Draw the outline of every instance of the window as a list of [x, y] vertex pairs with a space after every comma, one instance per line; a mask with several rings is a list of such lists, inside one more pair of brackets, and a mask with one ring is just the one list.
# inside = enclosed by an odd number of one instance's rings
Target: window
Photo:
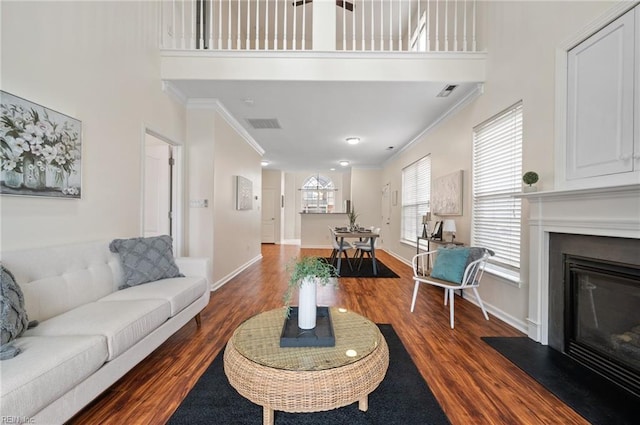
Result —
[[428, 155], [415, 162], [403, 169], [402, 174], [402, 210], [401, 239], [412, 243], [416, 243], [418, 234], [421, 234], [422, 224], [422, 215], [430, 211], [431, 168], [431, 157]]
[[326, 176], [316, 175], [306, 179], [301, 189], [302, 195], [302, 207], [304, 212], [319, 212], [324, 213], [333, 211], [335, 203], [335, 193], [336, 189], [332, 180]]
[[521, 200], [512, 195], [521, 192], [523, 120], [522, 111], [522, 101], [483, 123], [473, 129], [473, 195], [471, 240], [474, 246], [483, 246], [496, 252], [486, 270], [513, 281], [520, 282], [520, 272]]

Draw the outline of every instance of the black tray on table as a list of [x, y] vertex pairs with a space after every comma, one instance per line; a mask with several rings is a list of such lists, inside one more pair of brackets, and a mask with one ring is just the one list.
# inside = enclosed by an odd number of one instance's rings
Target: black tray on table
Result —
[[289, 317], [285, 319], [280, 339], [280, 347], [330, 347], [335, 346], [335, 337], [329, 307], [317, 307], [316, 327], [309, 330], [303, 330], [298, 327], [298, 307], [291, 307]]

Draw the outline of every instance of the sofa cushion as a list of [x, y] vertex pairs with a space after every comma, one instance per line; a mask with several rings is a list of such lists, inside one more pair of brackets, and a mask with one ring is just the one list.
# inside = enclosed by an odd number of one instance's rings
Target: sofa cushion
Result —
[[154, 300], [139, 300], [100, 302], [90, 303], [40, 323], [37, 327], [27, 330], [23, 335], [30, 336], [96, 335], [102, 335], [106, 337], [109, 354], [107, 360], [114, 359], [164, 323], [170, 316], [171, 305], [165, 300], [156, 299]]
[[[18, 337], [28, 327], [28, 318], [24, 303], [24, 297], [20, 286], [16, 283], [13, 274], [2, 265], [0, 265], [0, 345], [4, 346]], [[17, 355], [18, 350], [14, 351]]]
[[160, 299], [168, 301], [171, 307], [171, 316], [174, 316], [200, 297], [208, 290], [208, 283], [206, 279], [202, 277], [183, 277], [177, 278], [164, 279], [137, 286], [124, 289], [113, 293], [97, 301], [99, 302], [150, 299]]
[[116, 239], [111, 242], [109, 246], [111, 251], [118, 254], [121, 261], [124, 273], [124, 282], [120, 289], [158, 280], [161, 279], [183, 276], [180, 272], [174, 260], [172, 248], [172, 238], [168, 235], [153, 237], [142, 237], [126, 239]]
[[107, 359], [108, 354], [106, 340], [104, 336], [70, 336], [48, 337], [25, 337], [17, 338], [14, 343], [21, 351], [20, 355], [2, 362], [1, 367], [2, 378], [0, 382], [0, 407], [3, 417], [24, 418], [30, 417], [77, 385], [101, 367]]

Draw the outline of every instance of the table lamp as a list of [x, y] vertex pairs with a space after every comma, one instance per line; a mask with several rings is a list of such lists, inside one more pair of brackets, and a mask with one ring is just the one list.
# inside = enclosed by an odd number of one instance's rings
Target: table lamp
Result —
[[454, 242], [456, 229], [455, 221], [453, 220], [444, 220], [443, 227], [443, 232], [450, 232], [452, 237], [451, 242]]
[[423, 227], [422, 238], [428, 238], [429, 236], [428, 231], [429, 221], [431, 221], [431, 214], [432, 213], [428, 212], [426, 214], [422, 216], [422, 221]]

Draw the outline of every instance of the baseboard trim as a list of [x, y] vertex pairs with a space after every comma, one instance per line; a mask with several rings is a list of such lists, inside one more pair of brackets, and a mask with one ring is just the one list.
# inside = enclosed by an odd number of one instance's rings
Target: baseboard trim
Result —
[[264, 257], [260, 254], [239, 267], [216, 282], [212, 283], [211, 288], [212, 292], [218, 289], [250, 266], [259, 261]]

